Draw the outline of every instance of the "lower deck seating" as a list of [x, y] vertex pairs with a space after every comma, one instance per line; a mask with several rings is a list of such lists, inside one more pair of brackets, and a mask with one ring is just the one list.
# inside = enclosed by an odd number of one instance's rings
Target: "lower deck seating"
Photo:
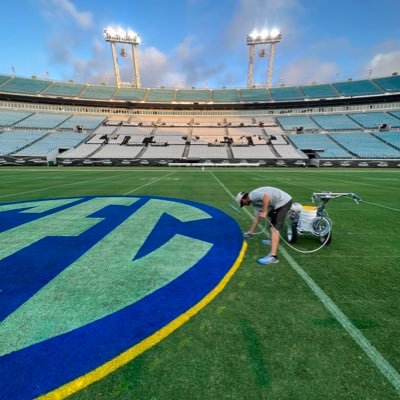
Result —
[[266, 145], [260, 145], [258, 146], [232, 146], [231, 150], [233, 155], [235, 159], [274, 159], [276, 158], [275, 154], [271, 151], [270, 147]]
[[151, 146], [153, 145], [147, 147], [146, 151], [142, 154], [140, 158], [147, 159], [159, 159], [168, 158], [177, 159], [182, 158], [184, 153], [185, 145], [180, 145], [158, 146]]
[[[320, 134], [309, 134], [293, 135], [289, 135], [288, 138], [296, 147], [302, 150], [314, 150], [319, 158], [352, 158], [351, 154], [349, 153], [330, 138], [328, 135], [319, 133]], [[316, 151], [317, 150], [323, 150], [321, 151]]]
[[400, 151], [386, 144], [369, 133], [333, 133], [329, 136], [358, 157], [363, 158], [378, 158], [376, 159], [384, 158], [400, 158]]
[[203, 159], [225, 159], [229, 158], [228, 155], [227, 150], [225, 146], [210, 146], [204, 145], [192, 146], [191, 144], [188, 155], [188, 158]]
[[0, 134], [0, 155], [5, 155], [13, 153], [31, 144], [37, 140], [41, 138], [47, 134], [47, 132], [41, 131], [8, 131]]

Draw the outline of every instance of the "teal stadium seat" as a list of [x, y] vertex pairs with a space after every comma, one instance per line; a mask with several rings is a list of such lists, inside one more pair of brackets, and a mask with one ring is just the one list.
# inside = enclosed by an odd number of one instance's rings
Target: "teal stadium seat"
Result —
[[332, 138], [338, 143], [360, 158], [374, 158], [379, 159], [400, 158], [400, 151], [390, 146], [372, 135], [368, 133], [331, 133], [330, 136]]
[[116, 87], [103, 85], [99, 86], [93, 85], [87, 85], [86, 89], [79, 95], [79, 98], [95, 99], [99, 99], [110, 100], [113, 96], [116, 91]]
[[84, 134], [73, 132], [57, 132], [46, 136], [20, 151], [14, 153], [14, 155], [21, 156], [44, 156], [54, 150], [59, 149], [69, 149], [75, 147], [88, 137]]
[[280, 87], [278, 88], [273, 88], [269, 89], [272, 99], [276, 101], [298, 100], [300, 100], [304, 99], [304, 95], [300, 90], [298, 87]]
[[361, 80], [359, 81], [353, 81], [333, 83], [338, 92], [345, 96], [354, 96], [363, 95], [380, 94], [384, 91], [372, 81], [368, 80]]
[[400, 90], [400, 76], [396, 75], [398, 76], [395, 76], [380, 78], [373, 79], [373, 82], [377, 84], [385, 90], [385, 91], [390, 92], [399, 92]]
[[87, 85], [81, 84], [68, 83], [58, 82], [54, 82], [49, 86], [41, 93], [44, 95], [56, 96], [67, 97], [77, 97], [80, 93], [86, 86]]
[[229, 103], [236, 102], [240, 102], [239, 91], [240, 90], [232, 89], [223, 89], [219, 90], [212, 90], [212, 98], [213, 102]]
[[118, 100], [137, 101], [144, 101], [145, 96], [147, 91], [147, 89], [137, 88], [119, 88], [114, 95], [114, 100]]
[[246, 102], [268, 101], [272, 99], [266, 89], [258, 88], [252, 88], [254, 89], [248, 88], [250, 89], [240, 89], [240, 95], [242, 100]]
[[41, 93], [45, 88], [49, 86], [50, 82], [40, 80], [16, 77], [11, 79], [7, 81], [1, 85], [1, 91], [4, 92], [18, 93], [35, 94]]
[[204, 90], [198, 89], [200, 90], [178, 90], [176, 96], [176, 101], [179, 102], [193, 102], [191, 103], [198, 102], [210, 102], [211, 93], [210, 90]]
[[36, 128], [51, 129], [55, 128], [68, 118], [71, 116], [64, 114], [48, 113], [36, 113], [16, 124], [15, 126], [21, 128]]
[[33, 114], [30, 112], [8, 111], [10, 110], [0, 110], [0, 126], [6, 127], [7, 126], [11, 126], [24, 119]]
[[346, 151], [335, 142], [326, 134], [304, 134], [300, 135], [288, 135], [287, 137], [295, 146], [301, 150], [324, 150], [320, 152], [317, 151], [316, 153], [319, 158], [352, 158], [351, 154]]
[[324, 84], [320, 85], [314, 85], [300, 86], [300, 88], [304, 94], [305, 98], [326, 98], [335, 97], [339, 96], [339, 94], [333, 85], [329, 84]]
[[326, 130], [352, 130], [361, 129], [361, 126], [351, 119], [346, 115], [342, 114], [333, 114], [331, 115], [319, 115], [310, 117], [323, 129]]
[[175, 97], [176, 91], [171, 89], [149, 89], [146, 98], [146, 102], [171, 102], [175, 100]]
[[364, 127], [367, 128], [374, 129], [378, 128], [380, 124], [387, 124], [392, 127], [400, 127], [400, 120], [392, 115], [385, 112], [367, 112], [365, 113], [360, 113], [348, 114], [348, 116]]
[[400, 132], [398, 131], [390, 131], [388, 132], [378, 132], [374, 133], [375, 136], [387, 143], [395, 147], [400, 150]]
[[33, 131], [8, 131], [6, 132], [0, 133], [0, 155], [4, 155], [11, 154], [20, 149], [21, 149], [39, 139], [47, 134], [47, 132]]
[[316, 130], [320, 129], [319, 127], [310, 117], [306, 116], [284, 116], [282, 117], [277, 117], [276, 119], [285, 131], [292, 131], [297, 127], [303, 127], [305, 131], [306, 130]]
[[8, 80], [12, 78], [11, 77], [2, 75], [0, 75], [0, 85], [1, 85]]

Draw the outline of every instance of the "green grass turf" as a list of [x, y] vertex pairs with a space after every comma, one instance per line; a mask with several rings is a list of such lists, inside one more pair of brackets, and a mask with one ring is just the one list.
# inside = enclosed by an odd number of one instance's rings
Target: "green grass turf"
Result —
[[[268, 267], [257, 265], [256, 260], [267, 252], [258, 237], [251, 240], [243, 263], [226, 288], [215, 300], [187, 323], [157, 345], [104, 379], [73, 395], [73, 399], [313, 399], [396, 399], [399, 394], [347, 332], [328, 311], [283, 256], [279, 264]], [[334, 223], [332, 244], [317, 253], [306, 256], [286, 248], [289, 253], [393, 367], [400, 372], [400, 305], [399, 298], [400, 276], [400, 170], [304, 169], [177, 170], [153, 168], [144, 169], [46, 168], [0, 168], [0, 203], [67, 196], [136, 194], [175, 197], [210, 204], [230, 214], [246, 230], [252, 221], [243, 210], [239, 215], [229, 205], [233, 200], [218, 180], [232, 193], [268, 185], [276, 186], [290, 193], [296, 202], [309, 205], [312, 192], [321, 190], [355, 192], [366, 201], [358, 205], [347, 199], [333, 200], [328, 205], [328, 211]], [[316, 239], [301, 238], [296, 245], [305, 249], [318, 247]]]

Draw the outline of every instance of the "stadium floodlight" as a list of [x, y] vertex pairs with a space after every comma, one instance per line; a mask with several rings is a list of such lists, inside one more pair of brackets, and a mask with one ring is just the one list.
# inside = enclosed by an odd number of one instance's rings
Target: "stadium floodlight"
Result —
[[119, 70], [116, 48], [116, 43], [122, 44], [126, 44], [131, 45], [132, 51], [133, 64], [134, 74], [134, 81], [133, 83], [135, 87], [140, 87], [140, 77], [138, 64], [137, 49], [137, 45], [139, 45], [141, 41], [139, 35], [131, 29], [125, 30], [121, 27], [113, 27], [111, 26], [104, 29], [104, 37], [107, 42], [110, 42], [111, 46], [113, 60], [114, 66], [114, 70], [116, 79], [117, 87], [121, 87], [121, 80]]
[[247, 37], [247, 44], [249, 47], [249, 58], [248, 81], [248, 87], [252, 87], [253, 83], [253, 75], [254, 53], [256, 45], [270, 45], [269, 61], [267, 73], [267, 88], [270, 88], [272, 79], [272, 74], [275, 49], [276, 44], [280, 42], [282, 38], [282, 35], [278, 28], [273, 28], [272, 30], [262, 29], [261, 31], [253, 30]]

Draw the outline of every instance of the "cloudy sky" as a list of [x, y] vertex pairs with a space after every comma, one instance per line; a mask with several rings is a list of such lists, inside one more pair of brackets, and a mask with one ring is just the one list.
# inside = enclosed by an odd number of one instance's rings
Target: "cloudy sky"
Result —
[[[103, 29], [108, 26], [120, 26], [125, 29], [131, 28], [140, 35], [139, 58], [142, 86], [149, 87], [245, 87], [247, 83], [248, 53], [245, 36], [254, 29], [267, 29], [278, 28], [282, 33], [282, 41], [276, 47], [273, 86], [328, 82], [390, 75], [400, 70], [400, 0], [178, 0], [112, 0], [14, 0], [2, 3], [2, 23], [0, 27], [0, 74], [22, 76], [86, 82], [115, 84], [110, 46], [103, 38]], [[262, 86], [266, 80], [267, 58], [256, 56], [254, 82]], [[123, 81], [132, 81], [131, 57], [119, 57]]]

